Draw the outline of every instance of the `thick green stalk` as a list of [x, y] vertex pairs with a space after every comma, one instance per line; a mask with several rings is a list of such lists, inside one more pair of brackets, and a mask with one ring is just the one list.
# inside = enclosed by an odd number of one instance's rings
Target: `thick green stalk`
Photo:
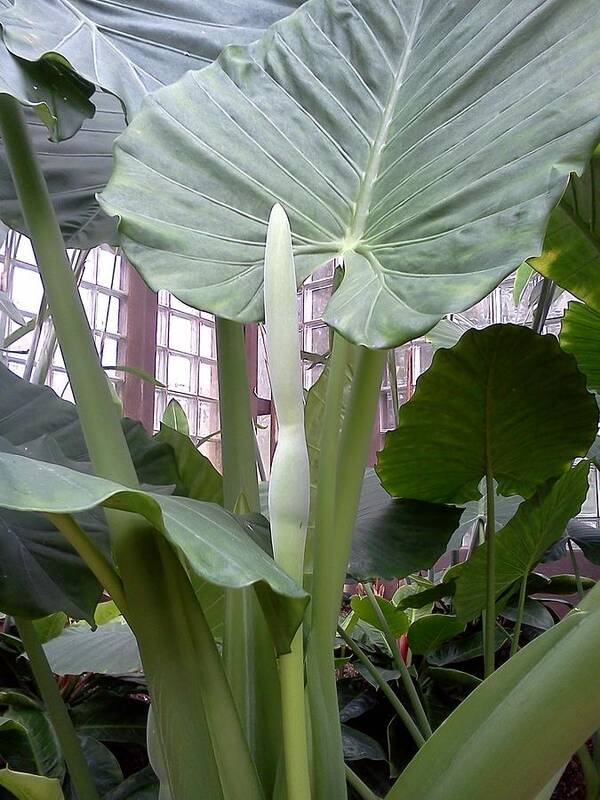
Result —
[[329, 800], [343, 800], [347, 796], [338, 712], [333, 646], [354, 526], [367, 458], [372, 438], [375, 415], [378, 405], [382, 373], [385, 361], [385, 351], [371, 351], [364, 348], [352, 348], [357, 355], [349, 403], [340, 435], [339, 420], [346, 365], [350, 348], [343, 347], [341, 339], [337, 354], [335, 338], [327, 392], [317, 497], [311, 627], [308, 651], [308, 683], [314, 744], [313, 757], [316, 794]]
[[311, 629], [307, 650], [308, 693], [313, 733], [313, 760], [317, 797], [345, 798], [346, 791], [341, 730], [339, 722], [337, 694], [334, 677], [333, 640], [323, 618], [319, 619], [319, 609], [331, 590], [331, 576], [328, 569], [335, 523], [337, 463], [343, 397], [350, 346], [338, 333], [334, 331], [331, 356], [328, 363], [329, 372], [320, 445], [320, 455], [317, 482], [316, 506], [314, 512], [315, 523], [313, 544], [314, 568], [312, 579]]
[[16, 617], [15, 621], [20, 637], [28, 656], [33, 675], [56, 734], [69, 771], [69, 776], [77, 794], [78, 800], [99, 800], [99, 795], [87, 764], [68, 711], [64, 703], [34, 626], [30, 620]]
[[[138, 640], [164, 750], [167, 756], [170, 787], [174, 800], [192, 800], [201, 785], [214, 800], [222, 798], [216, 757], [209, 740], [204, 708], [206, 686], [199, 687], [198, 674], [202, 675], [203, 650], [194, 639], [194, 614], [201, 614], [185, 571], [166, 542], [144, 521], [131, 514], [111, 510], [108, 514], [114, 556], [125, 589], [128, 618]], [[19, 104], [8, 96], [0, 96], [0, 130], [14, 183], [32, 242], [48, 302], [74, 394], [86, 443], [97, 474], [136, 488], [138, 481], [105, 374], [101, 367], [49, 195]], [[251, 772], [252, 765], [246, 751], [237, 747], [237, 730], [233, 735], [216, 744], [238, 759], [237, 774]]]
[[97, 473], [129, 486], [138, 486], [137, 478], [109, 389], [106, 376], [100, 364], [83, 305], [76, 286], [75, 276], [69, 262], [46, 184], [30, 140], [22, 110], [17, 101], [6, 95], [0, 95], [0, 129], [16, 190], [31, 239], [47, 299], [78, 408], [79, 416], [89, 452]]
[[[301, 365], [297, 328], [296, 278], [289, 221], [283, 207], [275, 205], [270, 215], [265, 254], [264, 290], [266, 337], [272, 397], [279, 424], [279, 435], [271, 469], [269, 489], [269, 507], [274, 560], [301, 586], [304, 575], [304, 556], [309, 514], [310, 490], [309, 462], [304, 427], [304, 406]], [[283, 746], [286, 776], [287, 800], [311, 800], [311, 786], [308, 752], [308, 731], [304, 690], [304, 660], [303, 629], [301, 625], [293, 641], [290, 653], [281, 655], [279, 659], [283, 729]]]
[[426, 713], [416, 688], [413, 682], [406, 664], [400, 653], [397, 641], [393, 635], [385, 616], [374, 594], [370, 583], [365, 583], [364, 587], [371, 605], [378, 619], [385, 638], [391, 653], [395, 667], [400, 673], [403, 684], [408, 695], [422, 733], [425, 738], [429, 738], [433, 733]]
[[526, 598], [527, 582], [529, 575], [525, 574], [522, 579], [520, 589], [518, 602], [517, 615], [513, 632], [511, 645], [510, 656], [511, 657], [519, 650], [519, 641], [522, 625], [524, 613], [524, 609]]
[[352, 639], [342, 627], [338, 625], [337, 630], [338, 634], [366, 668], [379, 688], [389, 701], [393, 708], [408, 730], [416, 745], [420, 748], [425, 742], [425, 738], [415, 723], [410, 714], [400, 699], [391, 688], [377, 668], [370, 660], [359, 645]]
[[493, 476], [489, 469], [486, 475], [486, 518], [485, 537], [487, 552], [486, 586], [487, 596], [484, 624], [484, 674], [486, 678], [493, 673], [495, 668], [495, 625], [496, 621], [495, 540], [495, 498]]
[[[272, 795], [281, 748], [281, 726], [278, 700], [265, 704], [265, 692], [272, 692], [277, 699], [278, 671], [273, 642], [253, 588], [226, 592], [223, 659], [227, 676], [249, 744], [267, 796]], [[251, 412], [243, 325], [217, 317], [216, 322], [221, 438], [225, 507], [232, 511], [259, 512], [260, 508], [256, 461], [256, 445]]]

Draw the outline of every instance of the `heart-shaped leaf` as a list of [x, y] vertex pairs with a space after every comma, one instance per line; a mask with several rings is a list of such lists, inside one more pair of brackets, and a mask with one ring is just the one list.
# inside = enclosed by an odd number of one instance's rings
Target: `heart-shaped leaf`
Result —
[[[547, 548], [562, 535], [568, 523], [579, 511], [588, 491], [589, 462], [583, 461], [555, 481], [547, 483], [531, 498], [523, 502], [512, 519], [496, 536], [496, 559], [495, 578], [496, 596], [530, 573], [539, 562]], [[486, 606], [487, 577], [487, 546], [485, 542], [474, 550], [471, 556], [457, 571], [455, 602], [457, 616], [466, 622], [474, 617]]]
[[329, 258], [344, 256], [345, 278], [326, 309], [325, 320], [354, 342], [380, 348], [398, 345], [430, 329], [444, 313], [465, 309], [485, 295], [526, 258], [540, 253], [547, 217], [564, 192], [571, 171], [581, 173], [600, 133], [597, 42], [600, 26], [595, 1], [530, 0], [440, 4], [434, 2], [310, 0], [293, 15], [271, 27], [257, 44], [226, 50], [213, 65], [153, 94], [116, 145], [116, 169], [101, 200], [107, 213], [119, 215], [124, 252], [153, 288], [167, 288], [186, 303], [244, 322], [262, 317], [262, 265], [267, 219], [274, 202], [282, 203], [291, 220], [299, 282]]
[[388, 433], [376, 469], [385, 488], [394, 495], [434, 502], [462, 503], [480, 498], [479, 483], [486, 473], [497, 482], [499, 494], [529, 497], [542, 482], [566, 470], [574, 458], [585, 455], [597, 432], [598, 412], [594, 399], [586, 390], [584, 377], [578, 370], [573, 358], [562, 351], [555, 337], [537, 335], [527, 328], [514, 325], [495, 325], [482, 330], [471, 330], [450, 350], [438, 350], [429, 369], [420, 377], [413, 397], [401, 407], [399, 428]]

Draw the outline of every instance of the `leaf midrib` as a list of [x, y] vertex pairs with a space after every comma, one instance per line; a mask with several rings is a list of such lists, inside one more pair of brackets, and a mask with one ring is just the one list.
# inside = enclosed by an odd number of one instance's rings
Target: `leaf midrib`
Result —
[[399, 93], [403, 85], [406, 72], [415, 41], [416, 35], [422, 16], [424, 0], [420, 0], [418, 9], [415, 14], [411, 31], [407, 36], [405, 49], [397, 73], [385, 104], [379, 127], [371, 149], [358, 195], [355, 210], [349, 225], [346, 240], [348, 245], [346, 249], [356, 249], [360, 244], [364, 234], [373, 196], [374, 188], [380, 171], [384, 148], [387, 140], [388, 130], [394, 115]]

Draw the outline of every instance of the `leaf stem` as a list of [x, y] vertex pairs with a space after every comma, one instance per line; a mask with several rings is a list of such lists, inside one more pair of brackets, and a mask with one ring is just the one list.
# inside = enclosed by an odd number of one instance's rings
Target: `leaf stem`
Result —
[[338, 625], [337, 630], [338, 634], [352, 651], [367, 670], [390, 703], [399, 717], [403, 722], [418, 748], [425, 744], [425, 738], [412, 718], [405, 706], [382, 676], [380, 672], [357, 643], [352, 639], [342, 627]]
[[61, 747], [69, 771], [69, 775], [79, 800], [99, 800], [99, 795], [86, 761], [71, 719], [61, 695], [32, 621], [16, 616], [15, 621], [20, 637], [28, 656], [32, 672]]
[[349, 765], [345, 764], [345, 771], [347, 782], [363, 800], [379, 800], [379, 798], [362, 780], [350, 767]]
[[17, 101], [6, 95], [0, 95], [0, 134], [3, 139], [11, 173], [32, 243], [44, 288], [78, 408], [80, 420], [91, 458], [97, 473], [128, 486], [135, 487], [139, 485], [105, 374], [100, 364], [87, 317], [76, 284], [75, 276], [67, 257], [62, 236], [51, 201], [46, 183], [30, 139], [22, 109]]
[[49, 513], [44, 515], [62, 534], [86, 563], [104, 589], [105, 588], [123, 615], [127, 614], [127, 606], [123, 584], [118, 574], [98, 547], [87, 535], [72, 516], [65, 514], [55, 514]]
[[518, 601], [517, 615], [513, 632], [511, 645], [510, 656], [511, 657], [519, 650], [519, 642], [522, 625], [524, 614], [524, 609], [527, 591], [527, 581], [529, 576], [527, 572], [522, 577]]
[[493, 474], [488, 468], [486, 475], [486, 516], [485, 537], [487, 553], [486, 585], [487, 593], [487, 598], [484, 625], [484, 673], [486, 678], [492, 674], [495, 668], [495, 631], [496, 609], [496, 587], [495, 574], [496, 570], [495, 559], [495, 498]]
[[[339, 724], [333, 646], [355, 521], [373, 429], [374, 418], [378, 406], [385, 351], [372, 351], [362, 347], [350, 349], [339, 337], [334, 337], [331, 371], [327, 391], [318, 485], [312, 606], [312, 622], [308, 650], [309, 696], [313, 728], [316, 795], [331, 800], [343, 800], [346, 796], [342, 743]], [[349, 402], [340, 434], [339, 420], [346, 362], [357, 355]]]
[[576, 559], [571, 540], [567, 537], [567, 547], [569, 551], [572, 566], [576, 580], [578, 592], [579, 600], [581, 602], [584, 596], [584, 592], [580, 569]]
[[421, 731], [426, 739], [432, 735], [432, 730], [424, 708], [407, 666], [401, 655], [396, 638], [393, 635], [386, 618], [374, 594], [371, 583], [365, 583], [364, 585], [367, 596], [380, 624], [392, 656], [395, 667], [400, 673], [403, 684], [410, 700]]
[[583, 744], [577, 751], [577, 756], [580, 762], [584, 776], [586, 788], [586, 800], [597, 800], [600, 789], [600, 776], [591, 756], [586, 744]]

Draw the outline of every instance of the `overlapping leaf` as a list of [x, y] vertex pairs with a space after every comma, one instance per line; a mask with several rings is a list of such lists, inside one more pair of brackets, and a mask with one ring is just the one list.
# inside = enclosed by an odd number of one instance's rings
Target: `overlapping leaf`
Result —
[[244, 322], [262, 316], [262, 260], [268, 214], [275, 201], [283, 205], [291, 218], [299, 282], [328, 258], [344, 255], [345, 278], [326, 310], [325, 319], [353, 341], [373, 347], [395, 346], [429, 329], [444, 314], [471, 306], [525, 259], [540, 252], [547, 217], [565, 189], [570, 171], [582, 172], [600, 131], [597, 41], [600, 25], [594, 0], [519, 0], [440, 4], [434, 1], [309, 0], [297, 13], [271, 27], [257, 44], [225, 51], [215, 64], [151, 95], [117, 145], [115, 172], [102, 200], [107, 212], [122, 215], [120, 228], [127, 255], [153, 287], [166, 287], [186, 302]]
[[[209, 64], [226, 44], [252, 42], [270, 24], [296, 9], [300, 0], [233, 0], [217, 8], [211, 0], [134, 0], [116, 4], [107, 0], [20, 0], [15, 3], [3, 0], [0, 4], [0, 22], [7, 47], [0, 47], [0, 82], [4, 69], [13, 95], [20, 88], [13, 71], [20, 69], [21, 82], [28, 80], [27, 91], [20, 91], [20, 101], [37, 100], [43, 85], [34, 77], [39, 73], [55, 75], [56, 88], [62, 88], [65, 60], [78, 75], [121, 99], [131, 119], [146, 93], [177, 79], [188, 70]], [[28, 114], [29, 126], [68, 246], [85, 248], [116, 240], [116, 223], [100, 210], [94, 196], [104, 187], [112, 169], [112, 142], [126, 125], [120, 101], [98, 90], [91, 100], [97, 109], [95, 118], [84, 123], [74, 141], [48, 144], [47, 133], [35, 114]], [[0, 195], [3, 222], [26, 233], [5, 160], [0, 158]], [[64, 139], [80, 126], [83, 113], [78, 116], [65, 103], [71, 94], [47, 90], [47, 102], [62, 129], [58, 138]], [[91, 116], [94, 107], [87, 102], [84, 116]]]
[[[561, 347], [575, 357], [579, 368], [587, 378], [588, 387], [593, 391], [600, 392], [600, 313], [582, 303], [570, 302], [565, 312], [561, 323], [560, 340]], [[598, 278], [600, 284], [600, 267], [599, 265]]]
[[178, 498], [132, 490], [115, 483], [53, 464], [38, 461], [18, 455], [0, 453], [0, 506], [13, 510], [71, 514], [103, 506], [141, 514], [168, 539], [179, 555], [190, 575], [193, 584], [196, 579], [220, 587], [233, 589], [254, 586], [270, 623], [278, 648], [284, 651], [303, 616], [307, 595], [247, 535], [240, 523], [221, 507], [184, 498]]
[[[570, 520], [578, 514], [588, 490], [589, 462], [583, 461], [558, 479], [544, 486], [531, 498], [523, 502], [512, 519], [496, 536], [495, 592], [497, 596], [528, 574], [539, 562], [547, 548], [561, 536]], [[486, 603], [487, 579], [487, 546], [485, 542], [477, 548], [457, 573], [455, 603], [457, 616], [463, 620], [469, 620], [476, 616]]]
[[357, 581], [379, 577], [391, 579], [408, 575], [431, 567], [445, 551], [451, 536], [458, 526], [462, 509], [430, 503], [392, 498], [382, 487], [374, 470], [368, 469], [365, 474], [353, 538], [348, 571]]
[[532, 265], [539, 272], [590, 305], [600, 313], [600, 198], [600, 157], [596, 154], [581, 177], [573, 176], [568, 189], [560, 204], [552, 214], [550, 218], [542, 256], [531, 260]]
[[462, 503], [480, 498], [479, 482], [487, 474], [497, 481], [499, 494], [528, 497], [546, 480], [563, 472], [576, 456], [584, 456], [597, 433], [598, 412], [594, 398], [586, 389], [584, 376], [579, 372], [573, 358], [561, 350], [555, 336], [538, 336], [528, 328], [512, 325], [495, 325], [482, 330], [472, 330], [464, 334], [457, 345], [449, 350], [438, 350], [428, 371], [420, 377], [414, 395], [401, 409], [399, 427], [388, 434], [376, 468], [385, 488], [394, 495], [435, 502]]

